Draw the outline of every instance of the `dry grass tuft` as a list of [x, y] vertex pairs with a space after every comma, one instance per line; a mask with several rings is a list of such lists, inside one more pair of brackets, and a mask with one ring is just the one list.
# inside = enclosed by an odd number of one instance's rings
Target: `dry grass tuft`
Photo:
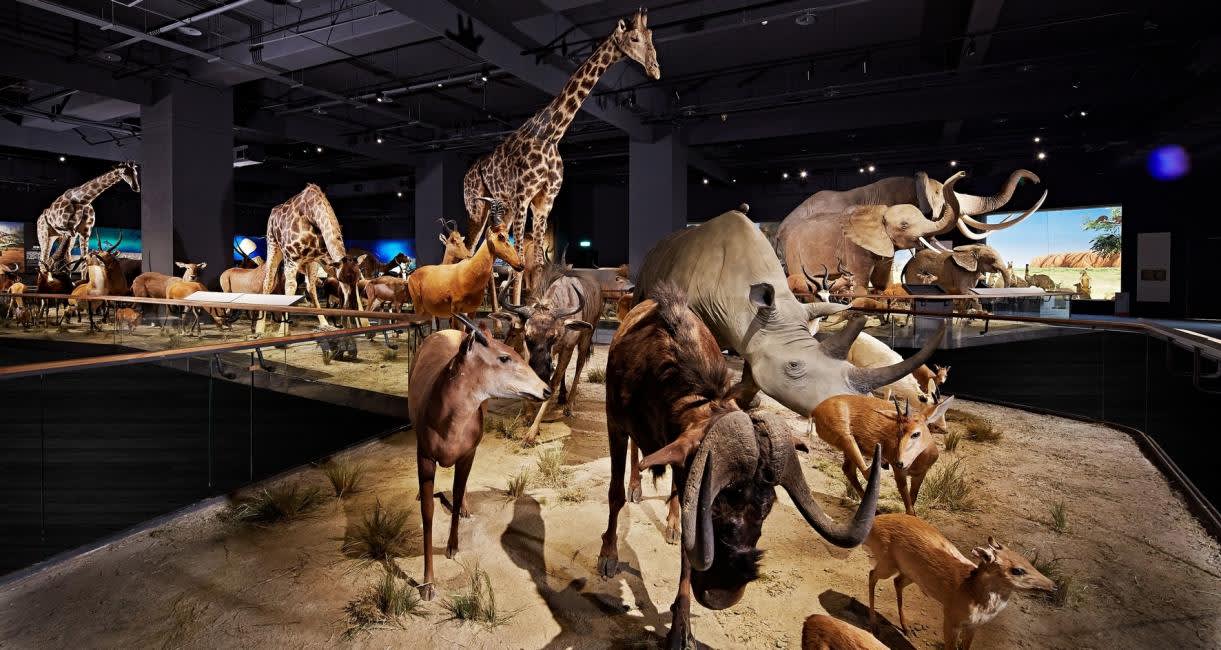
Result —
[[230, 506], [222, 517], [231, 522], [267, 525], [298, 519], [310, 515], [324, 503], [325, 497], [317, 486], [301, 487], [298, 483], [273, 485], [260, 491], [253, 496]]
[[956, 460], [943, 465], [929, 475], [923, 485], [919, 499], [929, 508], [951, 511], [969, 511], [975, 508], [972, 485], [968, 481], [965, 470], [961, 467], [961, 460]]
[[515, 616], [517, 612], [506, 613], [499, 610], [496, 600], [495, 591], [486, 572], [476, 566], [473, 571], [467, 570], [470, 577], [470, 587], [467, 592], [455, 595], [444, 602], [443, 607], [450, 613], [450, 620], [467, 621], [480, 623], [490, 628], [505, 624]]
[[602, 368], [595, 368], [588, 371], [587, 376], [587, 382], [599, 384], [604, 384], [606, 380], [606, 371]]
[[957, 431], [949, 431], [946, 435], [944, 441], [944, 447], [947, 452], [952, 453], [956, 450], [962, 438], [961, 432]]
[[398, 356], [398, 349], [394, 348], [384, 348], [381, 352], [381, 359], [384, 361], [390, 361], [395, 360]]
[[960, 424], [965, 432], [966, 438], [973, 441], [995, 443], [1003, 437], [1004, 432], [987, 419], [956, 409], [950, 409], [946, 414], [947, 423], [956, 422]]
[[1069, 529], [1068, 522], [1068, 515], [1065, 502], [1060, 501], [1050, 505], [1050, 517], [1049, 524], [1053, 531], [1062, 534], [1066, 533]]
[[385, 509], [378, 499], [374, 507], [352, 531], [348, 533], [340, 549], [344, 555], [365, 564], [375, 562], [380, 562], [387, 565], [397, 558], [409, 555], [415, 535], [406, 526], [409, 516], [407, 511]]
[[323, 470], [334, 490], [335, 496], [341, 499], [360, 490], [359, 484], [364, 474], [364, 464], [354, 464], [346, 462], [331, 462]]
[[1038, 571], [1052, 580], [1056, 586], [1056, 592], [1048, 594], [1042, 594], [1041, 599], [1055, 607], [1069, 607], [1076, 608], [1084, 599], [1084, 584], [1074, 575], [1065, 570], [1062, 565], [1063, 558], [1057, 557], [1043, 558], [1037, 550], [1026, 554], [1032, 564]]
[[579, 503], [585, 501], [587, 496], [586, 490], [579, 486], [573, 485], [562, 489], [559, 493], [560, 501], [572, 503]]
[[563, 450], [559, 448], [551, 448], [539, 452], [537, 456], [537, 473], [539, 483], [545, 486], [556, 488], [563, 488], [567, 486], [572, 471], [563, 465]]
[[522, 497], [531, 482], [533, 477], [530, 471], [526, 469], [514, 475], [509, 478], [506, 491], [509, 497], [515, 499]]
[[384, 573], [381, 581], [373, 584], [345, 607], [351, 625], [344, 636], [349, 639], [358, 632], [393, 626], [402, 628], [402, 620], [408, 616], [425, 616], [424, 606], [416, 588], [404, 582], [400, 583], [391, 573]]
[[516, 416], [506, 416], [489, 413], [485, 419], [484, 428], [485, 434], [490, 433], [507, 440], [520, 441], [523, 437], [528, 428], [520, 411]]

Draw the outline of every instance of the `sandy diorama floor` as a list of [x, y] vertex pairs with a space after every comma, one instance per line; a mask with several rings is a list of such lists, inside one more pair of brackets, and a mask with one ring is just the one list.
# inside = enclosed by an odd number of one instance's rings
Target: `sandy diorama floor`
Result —
[[[655, 486], [646, 477], [643, 503], [627, 505], [620, 518], [620, 572], [612, 579], [599, 578], [596, 570], [609, 476], [602, 385], [583, 382], [574, 417], [544, 427], [545, 446], [529, 449], [491, 432], [483, 439], [467, 493], [473, 518], [460, 522], [460, 550], [453, 561], [443, 556], [450, 512], [440, 503], [434, 534], [438, 596], [417, 615], [371, 629], [353, 629], [344, 607], [384, 576], [383, 566], [346, 559], [339, 547], [376, 504], [408, 512], [411, 556], [395, 560], [395, 571], [414, 581], [423, 576], [413, 434], [407, 432], [346, 451], [342, 460], [364, 466], [362, 490], [343, 499], [330, 499], [306, 519], [260, 527], [223, 522], [223, 505], [200, 510], [8, 585], [0, 593], [0, 647], [466, 647], [479, 648], [652, 647], [668, 630], [678, 567], [678, 548], [663, 541], [668, 476]], [[1109, 428], [982, 404], [961, 403], [958, 409], [994, 422], [1005, 434], [995, 443], [964, 440], [932, 472], [958, 461], [965, 470], [975, 504], [970, 511], [944, 511], [922, 504], [921, 512], [965, 552], [990, 536], [1054, 562], [1072, 582], [1070, 603], [1059, 605], [1029, 597], [1018, 598], [975, 638], [978, 648], [1204, 648], [1221, 646], [1221, 550], [1127, 435]], [[719, 612], [693, 607], [694, 634], [710, 647], [796, 647], [802, 619], [824, 611], [861, 625], [864, 621], [869, 561], [864, 549], [840, 550], [821, 542], [782, 493], [762, 532], [763, 574], [737, 606]], [[888, 580], [879, 585], [880, 638], [891, 648], [939, 648], [941, 608], [916, 588], [907, 589], [908, 638], [899, 633], [893, 591]], [[803, 464], [816, 499], [838, 519], [847, 516], [839, 457], [819, 440]], [[502, 619], [498, 626], [452, 620], [444, 604], [470, 590], [470, 572], [485, 570]], [[516, 500], [506, 492], [510, 477], [535, 466], [547, 449], [561, 449], [567, 470], [566, 487], [531, 486]], [[309, 467], [280, 480], [331, 489], [321, 470]], [[1065, 504], [1067, 530], [1055, 531], [1050, 508]], [[453, 472], [441, 470], [436, 491], [448, 497]], [[883, 497], [893, 504], [897, 495], [887, 473]], [[598, 345], [592, 368], [604, 368], [606, 348]], [[498, 402], [492, 410], [508, 412], [516, 405]], [[803, 433], [805, 423], [794, 416], [791, 423]], [[767, 399], [762, 408], [785, 411]]]

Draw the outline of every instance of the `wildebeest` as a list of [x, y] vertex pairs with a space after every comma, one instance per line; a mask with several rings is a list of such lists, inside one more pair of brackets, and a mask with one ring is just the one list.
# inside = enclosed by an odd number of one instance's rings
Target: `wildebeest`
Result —
[[[775, 486], [782, 486], [811, 527], [834, 545], [849, 547], [861, 544], [871, 527], [880, 487], [879, 452], [875, 452], [867, 490], [853, 520], [845, 525], [834, 522], [812, 498], [795, 449], [804, 446], [778, 416], [760, 411], [742, 412], [721, 349], [711, 332], [688, 306], [685, 295], [669, 283], [655, 284], [651, 297], [632, 310], [611, 343], [607, 365], [606, 410], [612, 474], [608, 493], [609, 515], [599, 558], [599, 572], [607, 578], [618, 572], [617, 517], [625, 502], [624, 478], [629, 439], [647, 454], [639, 466], [659, 471], [669, 464], [681, 499], [681, 576], [669, 638], [670, 647], [695, 647], [690, 624], [691, 596], [708, 609], [725, 609], [739, 601], [748, 583], [757, 578], [761, 552], [756, 546], [764, 522], [776, 500]], [[676, 513], [672, 500], [671, 526]]]

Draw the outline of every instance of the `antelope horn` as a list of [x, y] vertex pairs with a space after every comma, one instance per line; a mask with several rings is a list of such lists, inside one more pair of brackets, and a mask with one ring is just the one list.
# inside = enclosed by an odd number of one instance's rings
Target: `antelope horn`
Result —
[[457, 230], [457, 225], [455, 220], [445, 220], [445, 223], [448, 224], [448, 229], [452, 232]]
[[123, 230], [119, 228], [119, 234], [118, 238], [113, 245], [104, 251], [108, 254], [113, 254], [123, 239]]
[[476, 341], [484, 345], [489, 344], [486, 338], [476, 325], [463, 315], [459, 313], [452, 314], [465, 325], [468, 327], [472, 335]]
[[830, 283], [829, 280], [829, 272], [827, 267], [825, 264], [821, 264], [824, 272], [822, 278], [822, 286], [823, 290], [829, 290]]
[[904, 416], [909, 418], [910, 414], [910, 401], [907, 397], [904, 400]]
[[441, 226], [443, 232], [447, 234], [451, 232], [445, 219], [443, 218], [438, 218], [438, 221]]
[[898, 398], [896, 397], [892, 399], [892, 403], [893, 401], [896, 411], [896, 420], [902, 420], [902, 415], [900, 407]]
[[816, 292], [825, 288], [824, 286], [819, 284], [815, 278], [809, 274], [803, 263], [801, 267], [802, 272], [807, 281], [812, 285], [814, 291]]

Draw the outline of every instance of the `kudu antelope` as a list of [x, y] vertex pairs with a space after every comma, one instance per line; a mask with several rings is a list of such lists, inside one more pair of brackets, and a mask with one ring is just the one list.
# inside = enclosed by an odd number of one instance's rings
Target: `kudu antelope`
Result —
[[484, 198], [492, 206], [484, 239], [470, 258], [448, 265], [429, 265], [421, 267], [407, 278], [407, 287], [415, 313], [437, 318], [472, 313], [477, 310], [483, 299], [483, 293], [491, 281], [494, 259], [501, 259], [520, 272], [522, 265], [521, 261], [508, 239], [507, 226], [501, 219], [505, 210], [504, 205], [492, 199]]
[[602, 576], [611, 578], [619, 569], [617, 547], [618, 515], [625, 503], [624, 477], [630, 440], [648, 455], [640, 462], [640, 468], [672, 469], [674, 486], [668, 525], [681, 525], [680, 580], [669, 637], [670, 648], [696, 647], [690, 619], [691, 597], [710, 610], [726, 609], [740, 600], [747, 585], [758, 577], [760, 552], [757, 546], [763, 523], [776, 501], [775, 487], [783, 487], [810, 526], [833, 545], [853, 547], [863, 541], [873, 519], [880, 485], [880, 469], [875, 459], [867, 493], [850, 524], [835, 523], [813, 499], [795, 451], [804, 447], [778, 415], [759, 411], [750, 414], [737, 407], [740, 384], [731, 386], [729, 371], [717, 340], [688, 305], [686, 295], [669, 283], [661, 283], [630, 312], [611, 343], [607, 364], [606, 409], [611, 465], [608, 520], [597, 565]]
[[914, 514], [916, 500], [925, 475], [940, 453], [928, 429], [929, 422], [937, 420], [953, 402], [953, 396], [929, 405], [912, 415], [910, 401], [901, 408], [898, 401], [892, 402], [870, 396], [854, 395], [840, 395], [829, 398], [818, 405], [811, 416], [818, 436], [844, 455], [842, 471], [858, 495], [865, 495], [857, 477], [857, 471], [868, 472], [864, 452], [880, 447], [883, 463], [892, 466], [896, 483], [907, 513]]
[[512, 349], [492, 338], [486, 328], [478, 328], [460, 314], [456, 314], [470, 331], [442, 330], [429, 335], [421, 344], [409, 377], [408, 396], [409, 416], [416, 429], [418, 475], [421, 504], [425, 573], [419, 592], [426, 601], [435, 597], [432, 536], [434, 505], [434, 478], [437, 465], [455, 468], [451, 524], [445, 556], [452, 559], [458, 550], [458, 525], [465, 498], [465, 488], [483, 432], [484, 403], [491, 398], [522, 398], [541, 400], [550, 397], [550, 390]]
[[974, 548], [973, 554], [979, 561], [978, 566], [966, 557], [932, 525], [916, 517], [902, 514], [878, 515], [864, 543], [875, 563], [869, 573], [870, 626], [876, 629], [875, 590], [877, 582], [893, 576], [901, 630], [907, 635], [902, 593], [907, 584], [916, 583], [925, 594], [940, 602], [943, 608], [943, 643], [948, 650], [960, 648], [969, 650], [977, 628], [989, 622], [1003, 610], [1014, 592], [1025, 591], [1055, 592], [1056, 584], [1036, 569], [1025, 557], [1003, 546], [990, 537], [986, 546]]

